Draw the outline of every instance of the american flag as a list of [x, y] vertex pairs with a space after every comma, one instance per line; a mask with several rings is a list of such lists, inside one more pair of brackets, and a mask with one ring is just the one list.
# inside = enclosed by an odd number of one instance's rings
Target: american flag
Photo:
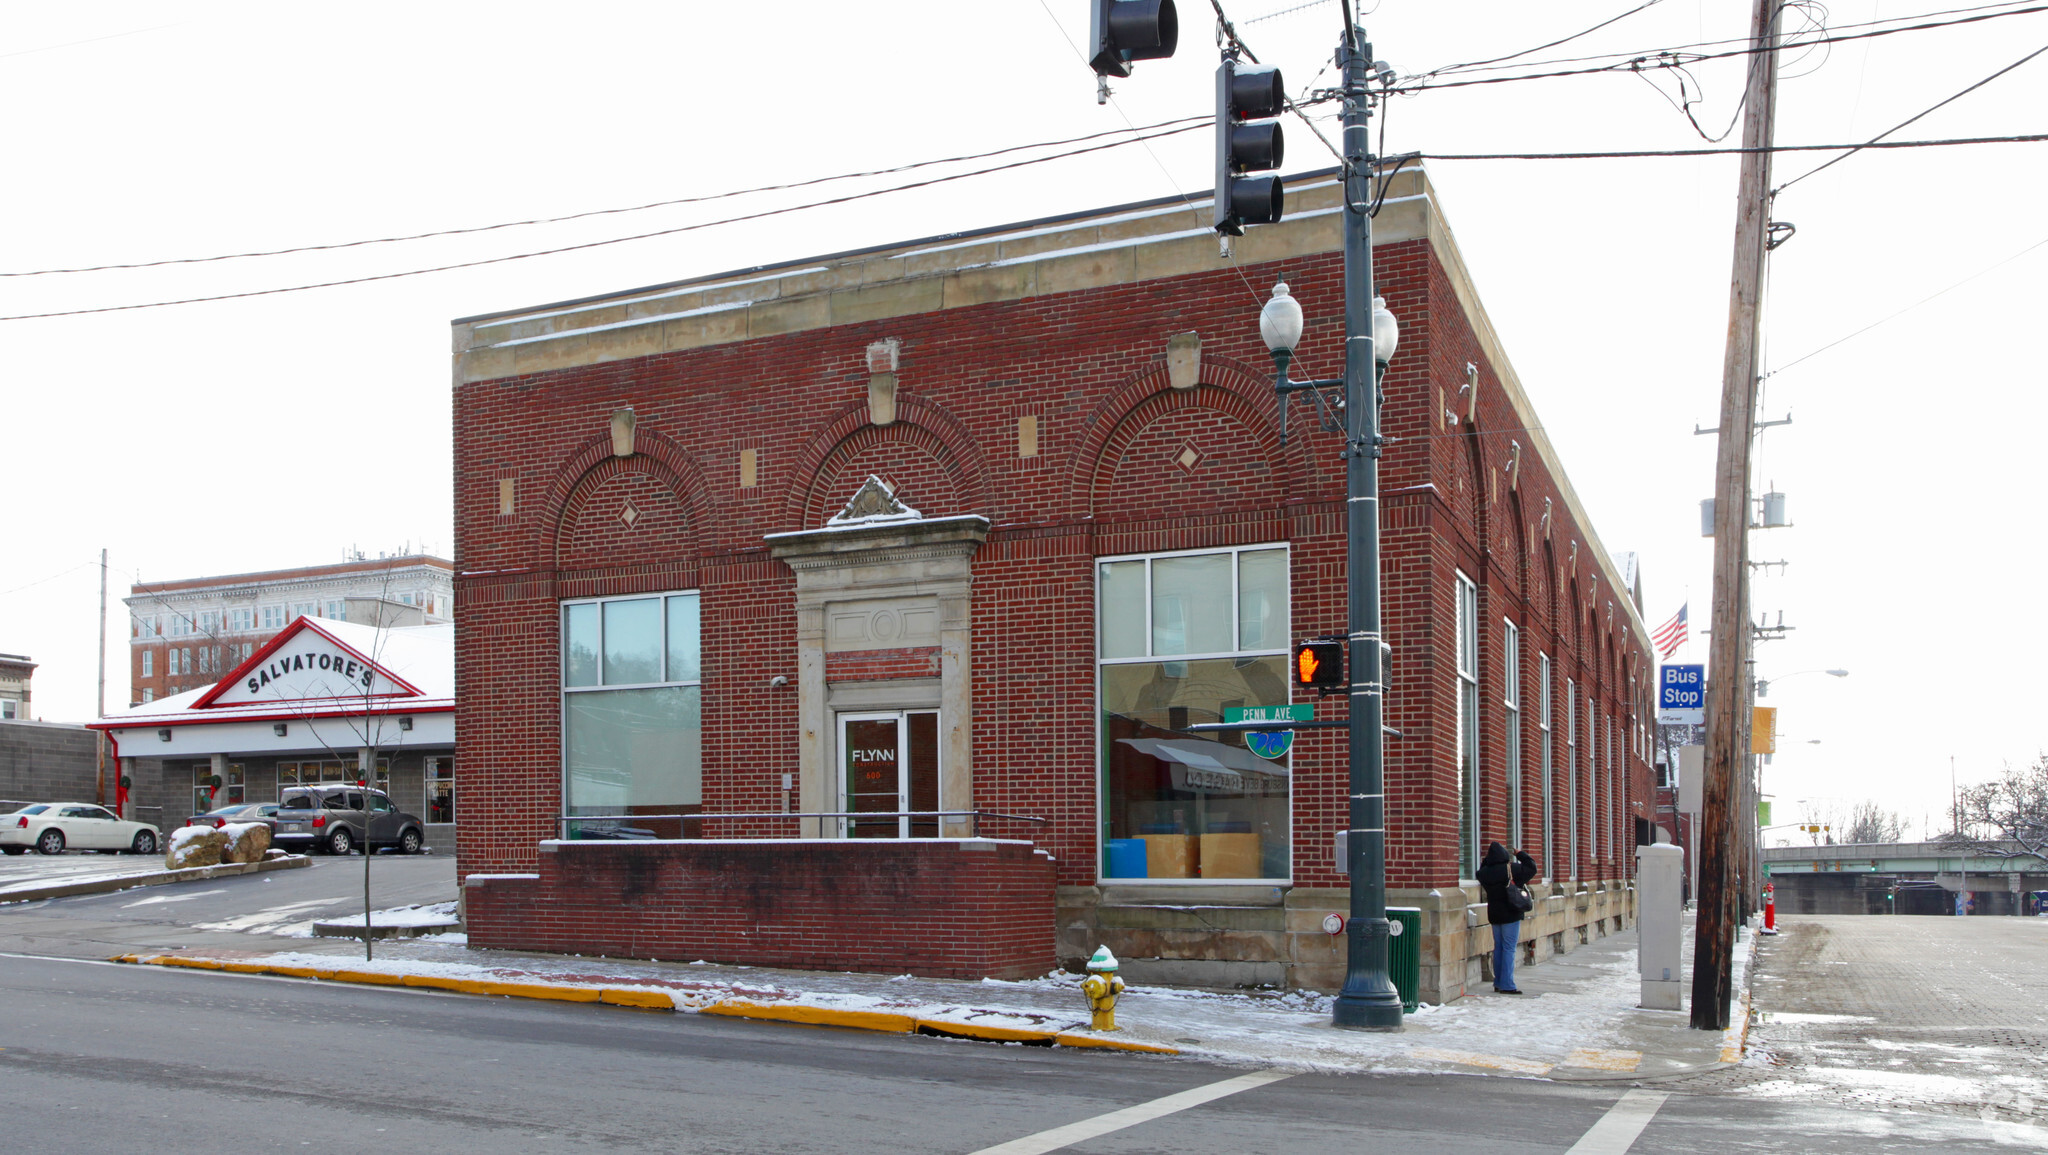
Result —
[[1660, 658], [1666, 658], [1687, 640], [1689, 636], [1688, 613], [1689, 603], [1682, 606], [1673, 618], [1655, 631], [1652, 638], [1653, 644], [1658, 648]]

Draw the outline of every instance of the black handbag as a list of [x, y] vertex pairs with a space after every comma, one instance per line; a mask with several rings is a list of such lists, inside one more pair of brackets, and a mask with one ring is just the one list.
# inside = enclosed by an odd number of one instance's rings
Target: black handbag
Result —
[[1505, 889], [1505, 897], [1511, 908], [1520, 913], [1529, 913], [1533, 908], [1533, 899], [1523, 884], [1517, 883], [1511, 883]]

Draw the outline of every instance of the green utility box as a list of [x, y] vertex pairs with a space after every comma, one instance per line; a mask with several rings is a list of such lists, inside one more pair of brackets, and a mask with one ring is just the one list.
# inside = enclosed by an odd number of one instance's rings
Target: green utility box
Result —
[[1390, 908], [1385, 911], [1390, 922], [1389, 957], [1390, 976], [1400, 995], [1404, 1012], [1411, 1014], [1419, 1009], [1419, 981], [1421, 946], [1421, 910], [1417, 908]]

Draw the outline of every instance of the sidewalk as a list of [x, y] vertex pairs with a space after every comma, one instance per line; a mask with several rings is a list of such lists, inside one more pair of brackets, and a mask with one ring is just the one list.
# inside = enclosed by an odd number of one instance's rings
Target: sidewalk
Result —
[[1736, 949], [1730, 1027], [1725, 1033], [1690, 1030], [1686, 1012], [1639, 1010], [1634, 931], [1612, 935], [1553, 961], [1517, 970], [1524, 996], [1474, 994], [1446, 1006], [1423, 1006], [1398, 1033], [1354, 1032], [1329, 1026], [1330, 998], [1308, 992], [1247, 993], [1132, 986], [1117, 1004], [1118, 1032], [1091, 1032], [1079, 976], [1060, 974], [1020, 982], [964, 981], [469, 950], [460, 934], [379, 944], [370, 963], [354, 941], [284, 953], [182, 951], [122, 956], [119, 961], [376, 984], [422, 986], [477, 994], [587, 1002], [873, 1030], [1186, 1055], [1216, 1062], [1332, 1072], [1434, 1072], [1582, 1080], [1638, 1080], [1696, 1073], [1740, 1060], [1748, 1012], [1748, 968], [1756, 940], [1746, 928]]

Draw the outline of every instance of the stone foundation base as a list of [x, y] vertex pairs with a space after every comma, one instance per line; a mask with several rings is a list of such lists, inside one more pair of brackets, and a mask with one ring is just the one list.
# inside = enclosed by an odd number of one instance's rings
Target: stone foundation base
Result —
[[[1331, 992], [1341, 989], [1345, 968], [1345, 936], [1328, 934], [1321, 924], [1327, 913], [1347, 914], [1350, 894], [1345, 889], [1267, 886], [1105, 886], [1058, 888], [1058, 953], [1063, 966], [1076, 971], [1099, 944], [1111, 947], [1130, 981], [1187, 986], [1300, 988]], [[1492, 936], [1480, 887], [1388, 891], [1387, 906], [1420, 909], [1422, 933], [1419, 994], [1422, 1001], [1443, 1004], [1491, 982]], [[1635, 898], [1633, 884], [1624, 881], [1532, 883], [1536, 908], [1521, 930], [1522, 965], [1543, 961], [1635, 924]]]

